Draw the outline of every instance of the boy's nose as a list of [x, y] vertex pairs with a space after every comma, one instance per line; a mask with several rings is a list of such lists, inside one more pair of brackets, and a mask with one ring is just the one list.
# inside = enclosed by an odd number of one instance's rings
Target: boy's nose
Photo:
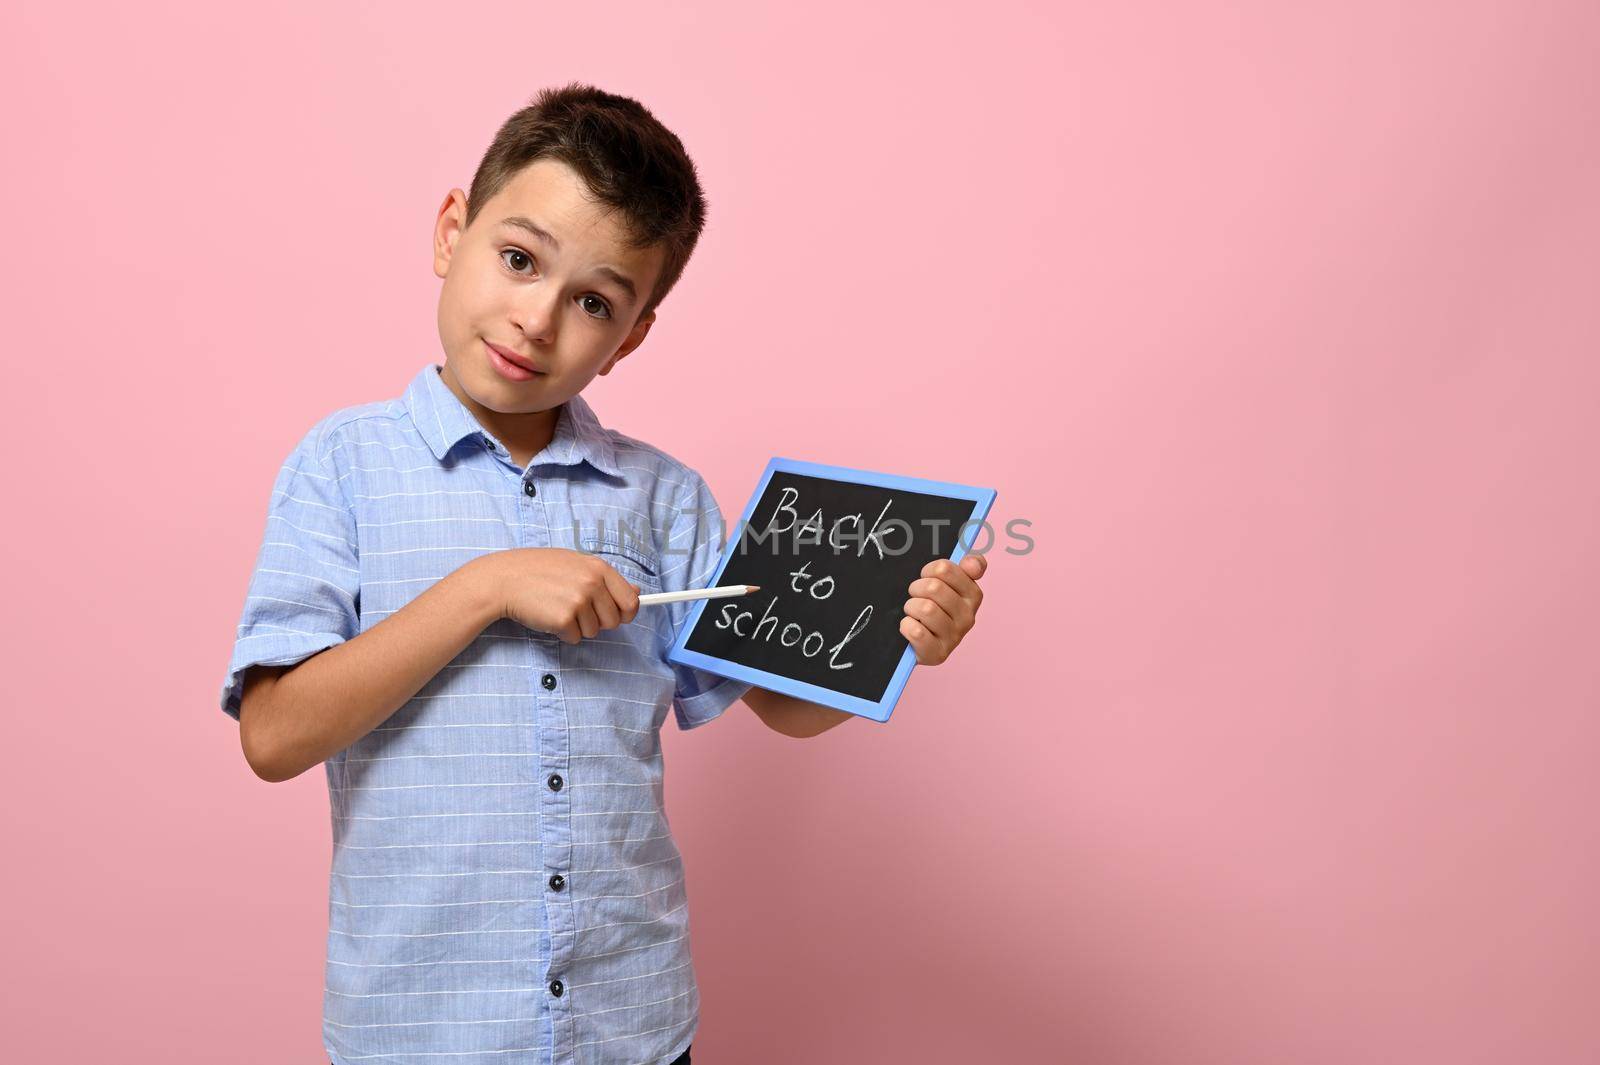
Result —
[[513, 323], [531, 342], [543, 344], [553, 341], [558, 313], [554, 297], [541, 296], [530, 292], [512, 308], [511, 318]]

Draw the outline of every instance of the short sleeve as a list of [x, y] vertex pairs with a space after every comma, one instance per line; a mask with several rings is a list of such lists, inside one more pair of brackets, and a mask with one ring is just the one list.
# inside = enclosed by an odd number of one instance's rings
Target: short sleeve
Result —
[[[666, 591], [703, 588], [719, 567], [726, 537], [721, 511], [701, 475], [689, 469], [686, 489], [679, 499], [677, 511], [662, 558], [662, 589]], [[750, 689], [750, 684], [674, 663], [669, 663], [677, 676], [673, 710], [680, 730], [692, 729], [712, 721]], [[694, 605], [693, 601], [664, 604], [662, 608], [669, 612], [671, 634], [668, 645], [675, 640]]]
[[302, 439], [279, 470], [269, 503], [264, 535], [247, 592], [221, 697], [222, 711], [238, 720], [244, 673], [254, 665], [290, 665], [354, 637], [359, 631], [359, 573], [355, 517], [328, 451], [330, 443], [321, 423]]

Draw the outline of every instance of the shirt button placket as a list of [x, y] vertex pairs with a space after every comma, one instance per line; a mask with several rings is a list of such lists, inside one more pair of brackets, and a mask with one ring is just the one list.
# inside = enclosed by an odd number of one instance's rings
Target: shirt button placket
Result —
[[[578, 935], [578, 919], [570, 883], [576, 834], [571, 785], [571, 709], [563, 698], [562, 661], [564, 643], [530, 632], [526, 641], [534, 697], [530, 700], [533, 732], [544, 784], [539, 790], [539, 840], [544, 868], [544, 925], [549, 931], [550, 952], [538, 977], [547, 987], [556, 1062], [570, 1059], [575, 1034], [566, 987]], [[518, 520], [518, 545], [525, 547], [557, 547], [554, 529], [565, 529], [572, 524], [563, 478], [549, 478], [539, 491], [531, 467], [523, 471], [514, 507]]]
[[[566, 904], [555, 904], [547, 900], [546, 910], [552, 934], [551, 974], [558, 972], [565, 962], [558, 952], [562, 946], [571, 944], [575, 929], [565, 936], [557, 936], [564, 924], [570, 929], [575, 922], [572, 907], [569, 901], [563, 900]], [[571, 827], [569, 797], [566, 808], [559, 811], [556, 818], [544, 819], [552, 828], [559, 824], [567, 828], [569, 845], [564, 850], [570, 856], [570, 835]], [[546, 780], [552, 807], [565, 786], [565, 779], [558, 773], [551, 773]], [[547, 833], [544, 838], [552, 869], [570, 867], [570, 863], [564, 863], [559, 860], [559, 852], [552, 846], [553, 838]], [[559, 895], [566, 886], [566, 877], [559, 871], [550, 873], [546, 883], [552, 893]], [[557, 675], [546, 671], [540, 678], [540, 686], [546, 693], [554, 693], [559, 685]], [[560, 979], [552, 979], [548, 985], [551, 995], [559, 999], [564, 994], [564, 985]]]
[[[544, 909], [550, 934], [551, 951], [548, 968], [544, 974], [552, 1000], [556, 1060], [562, 1060], [562, 1045], [570, 1045], [573, 1029], [570, 1014], [556, 1008], [554, 1000], [561, 1000], [566, 986], [557, 974], [563, 973], [571, 959], [576, 934], [574, 909], [568, 893], [564, 892], [566, 878], [561, 872], [552, 872], [547, 879], [548, 889]], [[546, 816], [541, 818], [544, 828], [542, 835], [548, 865], [553, 868], [570, 867], [571, 839], [570, 799], [565, 789], [566, 781], [560, 773], [550, 773], [546, 779]]]
[[[546, 890], [542, 893], [549, 948], [545, 971], [537, 975], [548, 989], [555, 1061], [570, 1060], [572, 1042], [576, 1037], [565, 984], [576, 945], [576, 911], [568, 877], [572, 874], [575, 836], [571, 783], [571, 724], [560, 675], [564, 644], [529, 633], [527, 642], [534, 681], [532, 707], [536, 748], [544, 780], [540, 793], [538, 830], [542, 849]], [[554, 529], [564, 529], [569, 515], [562, 479], [547, 480], [544, 493], [537, 489], [531, 468], [523, 473], [520, 493], [514, 497], [520, 525], [520, 546], [549, 547], [556, 546]]]

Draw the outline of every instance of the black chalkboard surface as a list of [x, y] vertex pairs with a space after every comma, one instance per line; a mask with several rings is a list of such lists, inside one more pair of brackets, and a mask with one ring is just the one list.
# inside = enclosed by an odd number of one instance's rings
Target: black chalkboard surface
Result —
[[977, 539], [996, 493], [989, 489], [773, 457], [728, 539], [721, 564], [708, 585], [755, 584], [762, 590], [746, 596], [696, 601], [678, 634], [668, 660], [886, 722], [915, 663], [915, 653], [899, 630], [909, 586], [928, 562], [941, 558], [959, 560]]

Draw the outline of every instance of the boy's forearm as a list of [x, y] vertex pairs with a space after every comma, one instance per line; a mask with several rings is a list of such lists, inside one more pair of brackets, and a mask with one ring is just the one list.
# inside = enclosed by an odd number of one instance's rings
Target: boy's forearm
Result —
[[246, 685], [240, 713], [241, 740], [247, 760], [259, 776], [272, 781], [288, 780], [351, 745], [391, 716], [500, 615], [481, 569], [469, 562], [439, 581], [402, 608], [360, 635], [308, 658], [287, 671], [251, 678]]
[[811, 738], [838, 725], [855, 715], [767, 689], [752, 687], [742, 699], [770, 729], [795, 738]]

